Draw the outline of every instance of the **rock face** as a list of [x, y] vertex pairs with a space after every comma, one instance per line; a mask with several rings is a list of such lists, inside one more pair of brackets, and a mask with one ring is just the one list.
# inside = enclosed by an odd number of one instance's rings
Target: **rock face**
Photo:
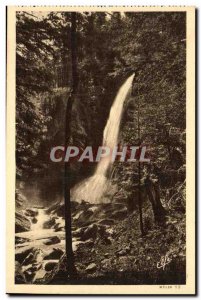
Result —
[[22, 214], [18, 212], [16, 212], [15, 215], [15, 232], [18, 233], [28, 231], [30, 230], [31, 224], [28, 218], [27, 218]]

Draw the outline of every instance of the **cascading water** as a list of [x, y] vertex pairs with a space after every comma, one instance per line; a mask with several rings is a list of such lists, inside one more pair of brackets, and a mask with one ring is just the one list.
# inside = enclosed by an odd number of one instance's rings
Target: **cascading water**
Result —
[[[93, 176], [83, 181], [75, 187], [72, 191], [72, 198], [77, 201], [84, 200], [90, 202], [97, 203], [108, 188], [109, 183], [106, 176], [109, 167], [111, 163], [111, 157], [101, 159], [97, 166], [96, 170]], [[132, 86], [132, 82], [134, 77], [134, 74], [128, 78], [120, 88], [115, 99], [110, 111], [109, 117], [106, 125], [104, 130], [103, 139], [103, 146], [106, 146], [112, 149], [117, 146], [118, 140], [119, 130], [122, 114], [123, 109], [123, 105], [130, 92]]]
[[44, 209], [38, 209], [37, 221], [36, 223], [32, 223], [31, 230], [34, 231], [43, 230], [43, 224], [47, 221], [49, 220], [49, 216]]

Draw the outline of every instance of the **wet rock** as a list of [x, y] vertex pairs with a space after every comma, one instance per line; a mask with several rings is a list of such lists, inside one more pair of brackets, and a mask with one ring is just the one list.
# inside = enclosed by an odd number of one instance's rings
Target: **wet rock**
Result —
[[23, 266], [28, 265], [32, 263], [34, 259], [34, 254], [33, 253], [29, 253], [27, 257], [26, 257], [22, 263]]
[[65, 229], [64, 222], [60, 223], [62, 222], [59, 222], [54, 225], [55, 232], [61, 231], [65, 231]]
[[[58, 216], [59, 217], [64, 217], [65, 215], [65, 207], [64, 203], [58, 202], [56, 203], [47, 209], [47, 213], [53, 214]], [[71, 202], [72, 213], [73, 213], [78, 204], [78, 202], [72, 201]]]
[[15, 239], [15, 244], [22, 244], [30, 241], [30, 239], [16, 236]]
[[21, 250], [15, 254], [15, 260], [19, 262], [21, 264], [27, 256], [28, 254], [34, 251], [34, 248], [28, 248], [30, 249], [22, 250]]
[[95, 271], [97, 267], [95, 263], [91, 263], [91, 264], [87, 266], [86, 271], [86, 272], [91, 273], [93, 273]]
[[83, 225], [85, 224], [86, 225], [90, 223], [91, 223], [90, 218], [91, 217], [93, 216], [93, 211], [84, 209], [84, 210], [78, 213], [74, 218], [74, 220], [78, 223], [76, 224], [84, 226]]
[[52, 261], [48, 262], [45, 264], [45, 270], [48, 271], [48, 272], [53, 270], [58, 264], [58, 262]]
[[32, 265], [36, 265], [43, 260], [43, 254], [42, 250], [37, 248], [33, 248], [31, 252], [26, 256], [22, 263], [22, 266], [26, 266], [32, 264]]
[[35, 216], [32, 220], [32, 223], [35, 224], [38, 222], [37, 218]]
[[56, 258], [56, 260], [60, 259], [60, 258], [63, 254], [64, 253], [61, 249], [57, 248], [53, 248], [53, 251], [49, 253], [49, 254], [44, 257], [44, 260], [51, 260], [49, 259], [55, 260]]
[[25, 211], [25, 215], [29, 217], [34, 217], [38, 215], [38, 209], [26, 209]]
[[55, 244], [60, 243], [61, 240], [56, 236], [52, 236], [54, 237], [50, 237], [47, 241], [44, 242], [45, 245], [51, 245]]
[[83, 233], [85, 230], [85, 228], [79, 228], [73, 231], [73, 236], [76, 237], [81, 237]]
[[56, 223], [54, 226], [55, 231], [62, 226], [61, 225], [60, 223]]
[[89, 225], [87, 229], [83, 232], [81, 239], [83, 240], [87, 240], [91, 238], [95, 239], [97, 235], [98, 228], [96, 224], [93, 224]]
[[66, 216], [65, 215], [65, 205], [63, 204], [59, 204], [55, 210], [54, 212], [57, 216], [62, 217]]
[[55, 232], [61, 232], [59, 231], [65, 232], [65, 227], [61, 227], [63, 226], [59, 227], [56, 229], [55, 228]]
[[31, 226], [31, 224], [29, 220], [29, 219], [26, 218], [22, 213], [16, 212], [15, 215], [15, 231], [16, 233], [29, 231]]
[[54, 216], [53, 218], [49, 218], [51, 219], [47, 221], [43, 224], [43, 228], [46, 229], [50, 229], [54, 226], [56, 222]]

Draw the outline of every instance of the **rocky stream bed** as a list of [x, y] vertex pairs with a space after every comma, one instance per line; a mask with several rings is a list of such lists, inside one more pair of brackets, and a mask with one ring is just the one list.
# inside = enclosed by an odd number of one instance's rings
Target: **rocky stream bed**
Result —
[[[148, 205], [144, 210], [144, 222], [146, 233], [145, 237], [140, 237], [138, 211], [128, 215], [127, 206], [121, 203], [113, 203], [91, 204], [83, 201], [82, 203], [72, 202], [72, 229], [75, 264], [79, 278], [72, 283], [95, 284], [139, 284], [144, 283], [151, 284], [162, 283], [169, 278], [169, 283], [183, 283], [185, 279], [185, 236], [184, 232], [185, 224], [184, 218], [178, 215], [169, 215], [162, 227], [153, 222], [153, 213]], [[57, 203], [49, 208], [43, 207], [28, 208], [16, 213], [16, 233], [15, 240], [16, 248], [15, 252], [16, 272], [15, 282], [19, 284], [68, 284], [67, 271], [65, 267], [65, 256], [64, 252], [65, 246], [64, 207], [63, 203]], [[169, 261], [163, 264], [164, 258]], [[144, 275], [146, 271], [146, 279]]]

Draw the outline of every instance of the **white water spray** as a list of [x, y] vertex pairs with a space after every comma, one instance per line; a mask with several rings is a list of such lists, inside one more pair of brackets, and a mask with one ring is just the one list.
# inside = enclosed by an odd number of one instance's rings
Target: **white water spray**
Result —
[[[106, 175], [108, 169], [112, 162], [109, 156], [106, 158], [101, 159], [97, 166], [96, 170], [93, 176], [83, 181], [75, 187], [72, 191], [72, 199], [79, 201], [84, 200], [90, 202], [97, 203], [105, 192], [107, 191], [109, 184]], [[117, 145], [120, 125], [123, 109], [123, 105], [126, 99], [130, 93], [134, 76], [134, 74], [128, 78], [120, 88], [115, 99], [110, 111], [109, 117], [104, 130], [103, 139], [103, 146], [106, 146], [113, 150]]]

